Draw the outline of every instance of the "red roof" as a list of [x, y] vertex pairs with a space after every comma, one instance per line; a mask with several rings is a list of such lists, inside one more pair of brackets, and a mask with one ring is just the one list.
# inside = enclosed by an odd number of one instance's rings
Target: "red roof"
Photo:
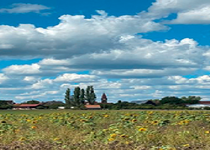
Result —
[[99, 105], [85, 105], [86, 108], [101, 108], [101, 106]]
[[210, 101], [199, 101], [199, 104], [210, 104]]
[[14, 104], [14, 106], [24, 108], [32, 107], [36, 107], [40, 105], [41, 104]]

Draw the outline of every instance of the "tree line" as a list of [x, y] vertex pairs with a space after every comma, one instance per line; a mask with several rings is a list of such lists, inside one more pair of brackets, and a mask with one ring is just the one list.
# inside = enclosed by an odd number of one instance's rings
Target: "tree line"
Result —
[[167, 96], [160, 99], [151, 99], [144, 101], [144, 103], [141, 102], [143, 101], [138, 101], [128, 102], [124, 101], [123, 103], [120, 99], [117, 103], [113, 104], [104, 104], [103, 103], [102, 108], [107, 109], [192, 109], [185, 106], [188, 104], [198, 104], [201, 99], [201, 97], [197, 96], [193, 96], [183, 97], [179, 98], [174, 96]]
[[65, 97], [64, 101], [65, 99], [66, 108], [69, 109], [72, 107], [81, 108], [83, 108], [85, 104], [86, 100], [89, 104], [93, 105], [95, 102], [96, 98], [96, 94], [95, 94], [93, 86], [87, 86], [86, 90], [82, 89], [79, 87], [75, 87], [74, 92], [73, 90], [73, 95], [71, 95], [71, 91], [68, 87], [65, 93]]

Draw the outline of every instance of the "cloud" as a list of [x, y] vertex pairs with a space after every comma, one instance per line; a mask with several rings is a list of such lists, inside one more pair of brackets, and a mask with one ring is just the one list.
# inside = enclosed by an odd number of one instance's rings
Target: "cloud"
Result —
[[32, 13], [30, 12], [37, 13], [41, 13], [41, 11], [46, 10], [50, 10], [51, 8], [46, 6], [37, 4], [23, 3], [17, 3], [13, 4], [9, 7], [11, 8], [2, 8], [0, 9], [0, 13]]
[[[108, 95], [109, 101], [115, 102], [120, 99], [128, 101], [135, 100], [143, 100], [153, 98], [160, 98], [165, 96], [174, 95], [178, 96], [198, 94], [208, 99], [209, 81], [210, 76], [202, 76], [194, 78], [186, 78], [181, 76], [190, 74], [200, 69], [209, 69], [209, 57], [210, 51], [208, 46], [204, 47], [199, 45], [195, 40], [187, 38], [180, 40], [173, 39], [169, 40], [155, 42], [151, 40], [142, 38], [140, 34], [155, 31], [168, 30], [166, 26], [153, 20], [159, 18], [166, 17], [172, 13], [178, 13], [178, 18], [181, 18], [181, 22], [189, 20], [192, 11], [192, 7], [195, 6], [195, 11], [204, 8], [203, 4], [210, 4], [209, 2], [203, 0], [199, 1], [191, 0], [192, 5], [186, 5], [186, 2], [178, 0], [158, 0], [149, 8], [148, 12], [143, 12], [137, 15], [109, 16], [105, 11], [96, 11], [100, 14], [87, 18], [82, 15], [64, 15], [60, 17], [60, 24], [44, 28], [38, 28], [30, 24], [21, 24], [17, 27], [5, 25], [0, 25], [0, 59], [14, 58], [23, 59], [39, 58], [41, 61], [32, 64], [14, 65], [8, 66], [1, 70], [0, 79], [0, 89], [4, 96], [3, 99], [9, 98], [19, 101], [33, 99], [44, 101], [49, 100], [63, 100], [66, 88], [71, 88], [72, 92], [77, 85], [84, 89], [88, 85], [93, 85], [99, 101], [102, 93], [104, 92]], [[82, 72], [88, 70], [88, 73]], [[182, 18], [185, 14], [186, 18]]]
[[1, 84], [5, 81], [9, 79], [8, 77], [1, 73], [0, 74], [0, 84]]
[[83, 83], [85, 82], [96, 81], [97, 77], [93, 75], [79, 74], [81, 75], [77, 74], [73, 73], [74, 74], [66, 74], [68, 73], [58, 76], [56, 79], [53, 80], [56, 82], [83, 82]]
[[8, 74], [12, 74], [21, 75], [21, 74], [28, 75], [35, 75], [40, 73], [40, 66], [38, 64], [34, 64], [30, 65], [12, 65], [2, 70]]
[[0, 27], [0, 54], [1, 58], [19, 58], [20, 56], [26, 58], [41, 58], [45, 57], [64, 58], [69, 58], [73, 57], [77, 55], [93, 53], [97, 53], [105, 51], [109, 51], [120, 47], [124, 45], [122, 42], [122, 37], [130, 36], [135, 34], [162, 30], [166, 30], [168, 28], [163, 25], [154, 22], [148, 18], [143, 18], [139, 15], [126, 15], [117, 17], [113, 16], [106, 16], [98, 14], [100, 15], [95, 15], [88, 19], [81, 15], [64, 15], [60, 17], [60, 23], [55, 26], [44, 28], [37, 28], [33, 25], [27, 24], [21, 24], [17, 27], [2, 25]]
[[149, 16], [157, 19], [166, 18], [171, 14], [177, 14], [177, 18], [172, 20], [170, 20], [166, 19], [163, 23], [168, 24], [209, 24], [210, 22], [209, 14], [210, 6], [210, 1], [208, 0], [184, 0], [157, 0], [157, 1], [153, 3], [151, 7], [149, 8], [147, 13], [144, 13], [148, 18]]
[[6, 67], [2, 70], [6, 75], [15, 76], [13, 75], [24, 76], [40, 76], [52, 77], [56, 76], [60, 74], [60, 72], [65, 73], [82, 71], [89, 70], [93, 70], [90, 72], [94, 75], [100, 76], [108, 78], [154, 78], [167, 76], [182, 75], [190, 74], [199, 69], [205, 68], [209, 65], [208, 58], [209, 48], [205, 47], [199, 46], [196, 41], [187, 38], [179, 41], [174, 39], [172, 40], [167, 40], [164, 42], [154, 42], [150, 40], [137, 37], [133, 36], [131, 37], [124, 38], [120, 42], [124, 45], [118, 48], [120, 49], [114, 49], [100, 52], [96, 53], [84, 54], [77, 55], [71, 58], [61, 59], [49, 58], [43, 59], [39, 62], [29, 65], [14, 65]]
[[177, 18], [168, 22], [170, 24], [210, 24], [210, 5], [205, 7], [204, 7], [188, 11], [178, 13]]

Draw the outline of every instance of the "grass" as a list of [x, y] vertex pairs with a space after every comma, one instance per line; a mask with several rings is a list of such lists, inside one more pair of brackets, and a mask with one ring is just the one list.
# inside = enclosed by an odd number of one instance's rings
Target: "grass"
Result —
[[129, 111], [124, 110], [120, 111], [96, 111], [50, 110], [34, 110], [30, 111], [26, 110], [16, 111], [7, 111], [0, 111], [0, 149], [16, 149], [25, 150], [29, 149], [58, 150], [68, 150], [79, 149], [77, 150], [90, 149], [96, 150], [101, 149], [106, 150], [114, 149], [131, 150], [135, 149], [142, 150], [187, 150], [191, 149], [210, 150], [210, 111]]

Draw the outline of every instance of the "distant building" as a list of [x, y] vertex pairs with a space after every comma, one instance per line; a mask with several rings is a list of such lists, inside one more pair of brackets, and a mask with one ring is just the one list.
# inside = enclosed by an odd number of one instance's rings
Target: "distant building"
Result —
[[15, 104], [13, 105], [13, 109], [19, 110], [23, 110], [24, 109], [25, 110], [36, 109], [37, 107], [43, 105], [41, 103], [39, 104]]
[[107, 97], [105, 93], [103, 93], [101, 99], [101, 104], [107, 104]]
[[57, 108], [59, 109], [65, 109], [65, 107], [61, 106], [59, 107]]
[[89, 110], [100, 110], [101, 108], [101, 106], [99, 105], [85, 105], [85, 108]]
[[188, 104], [187, 106], [191, 108], [199, 108], [210, 107], [210, 101], [199, 101], [199, 103], [197, 104]]

